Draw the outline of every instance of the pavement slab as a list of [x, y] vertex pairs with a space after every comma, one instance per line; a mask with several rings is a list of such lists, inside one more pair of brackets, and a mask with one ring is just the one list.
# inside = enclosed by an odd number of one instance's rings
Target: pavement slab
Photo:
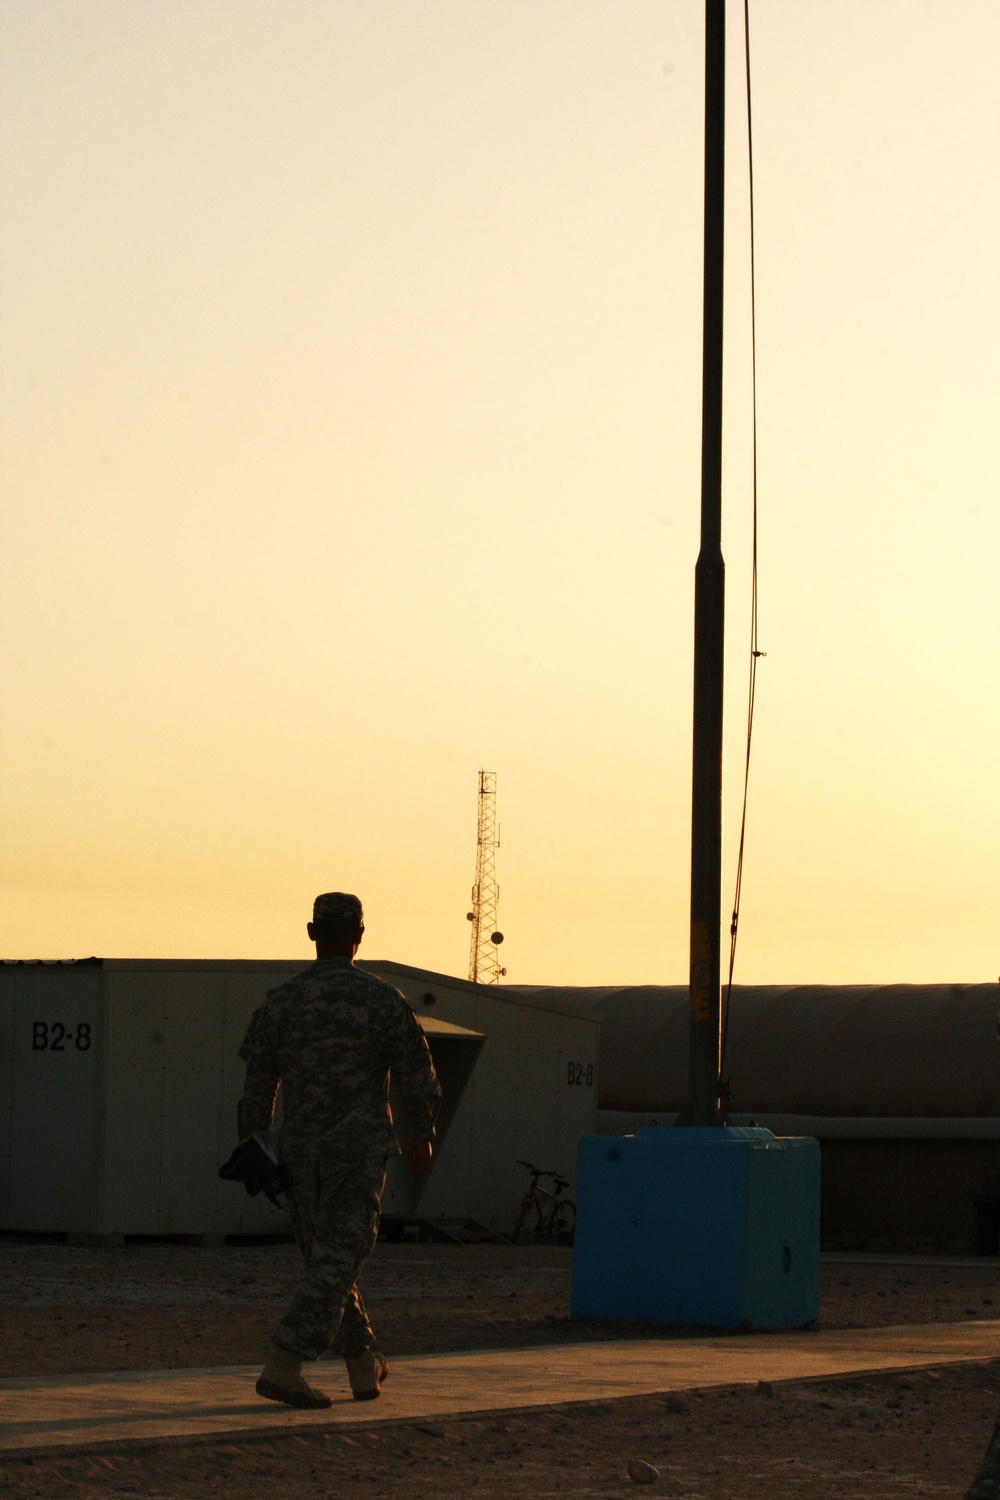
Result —
[[276, 1435], [290, 1430], [349, 1427], [600, 1401], [709, 1387], [820, 1378], [856, 1373], [896, 1370], [1000, 1357], [1000, 1320], [886, 1327], [869, 1330], [802, 1331], [705, 1337], [677, 1340], [609, 1341], [507, 1350], [406, 1356], [395, 1359], [379, 1400], [364, 1404], [352, 1400], [340, 1362], [321, 1362], [310, 1377], [335, 1398], [330, 1410], [299, 1411], [259, 1399], [253, 1390], [258, 1367], [226, 1367], [8, 1379], [0, 1380], [0, 1453], [120, 1448], [131, 1443]]

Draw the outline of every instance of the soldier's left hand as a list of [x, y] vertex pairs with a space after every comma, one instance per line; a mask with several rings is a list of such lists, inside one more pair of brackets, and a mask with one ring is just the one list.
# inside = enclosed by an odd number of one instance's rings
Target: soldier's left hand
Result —
[[409, 1139], [407, 1154], [407, 1163], [409, 1171], [416, 1174], [429, 1169], [433, 1153], [432, 1143], [413, 1137]]

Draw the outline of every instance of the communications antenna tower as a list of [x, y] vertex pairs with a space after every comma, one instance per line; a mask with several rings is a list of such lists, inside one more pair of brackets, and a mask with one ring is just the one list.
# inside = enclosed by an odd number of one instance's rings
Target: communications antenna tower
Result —
[[496, 929], [499, 892], [495, 868], [495, 854], [499, 844], [499, 830], [496, 815], [496, 772], [479, 770], [476, 873], [472, 893], [473, 910], [467, 913], [467, 920], [472, 924], [469, 973], [470, 981], [496, 985], [507, 972], [499, 963], [499, 946], [503, 941], [503, 934]]

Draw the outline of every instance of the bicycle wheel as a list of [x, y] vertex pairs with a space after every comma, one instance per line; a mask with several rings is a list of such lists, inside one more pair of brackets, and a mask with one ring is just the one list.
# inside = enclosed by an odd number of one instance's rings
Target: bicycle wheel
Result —
[[511, 1237], [511, 1242], [516, 1244], [530, 1213], [535, 1206], [534, 1194], [528, 1193], [522, 1198]]
[[558, 1201], [553, 1211], [549, 1226], [549, 1242], [556, 1245], [573, 1246], [575, 1229], [576, 1206], [573, 1200], [566, 1199]]

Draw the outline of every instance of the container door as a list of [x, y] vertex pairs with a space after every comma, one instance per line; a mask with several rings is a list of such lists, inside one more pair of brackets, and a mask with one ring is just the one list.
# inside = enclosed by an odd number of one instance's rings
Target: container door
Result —
[[101, 1079], [100, 966], [29, 966], [15, 968], [4, 979], [5, 1072], [10, 1106], [7, 1170], [1, 1180], [6, 1189], [0, 1203], [0, 1223], [4, 1228], [35, 1232], [89, 1231], [95, 1226], [98, 1206], [97, 1145]]

